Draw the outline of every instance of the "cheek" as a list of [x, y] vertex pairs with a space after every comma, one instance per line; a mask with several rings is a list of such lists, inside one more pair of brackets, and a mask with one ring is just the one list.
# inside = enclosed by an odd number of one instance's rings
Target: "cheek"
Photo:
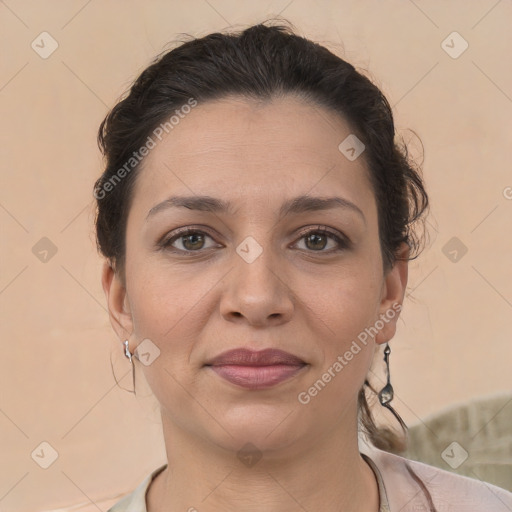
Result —
[[134, 316], [142, 328], [142, 322], [147, 324], [147, 320], [151, 320], [151, 325], [156, 331], [170, 323], [175, 316], [179, 316], [181, 311], [186, 309], [186, 302], [193, 294], [194, 289], [190, 289], [188, 293], [184, 293], [183, 285], [180, 281], [181, 273], [168, 268], [164, 265], [156, 263], [154, 257], [141, 251], [140, 255], [133, 257], [127, 269], [127, 276], [128, 294], [132, 300], [130, 302]]
[[321, 340], [319, 349], [323, 356], [315, 375], [319, 379], [324, 372], [330, 370], [330, 375], [335, 374], [337, 378], [331, 380], [338, 383], [329, 387], [339, 388], [340, 385], [354, 387], [361, 386], [373, 358], [374, 350], [373, 331], [369, 329], [375, 322], [379, 304], [381, 282], [378, 278], [378, 271], [372, 271], [370, 266], [362, 266], [358, 269], [352, 268], [340, 274], [331, 276], [329, 282], [324, 283], [324, 293], [317, 293], [310, 302], [311, 316], [322, 333], [317, 339]]
[[318, 329], [328, 322], [328, 329], [322, 329], [323, 335], [317, 337], [319, 359], [317, 365], [312, 367], [311, 375], [298, 396], [300, 403], [308, 403], [309, 415], [324, 415], [327, 407], [334, 419], [355, 405], [359, 390], [363, 385], [374, 356], [375, 344], [368, 328], [373, 325], [375, 308], [371, 288], [367, 290], [346, 285], [343, 289], [333, 292], [330, 301], [324, 299], [323, 311], [318, 310], [318, 301], [312, 318], [316, 319]]
[[128, 291], [136, 339], [149, 338], [160, 348], [163, 356], [168, 359], [171, 353], [173, 366], [179, 364], [183, 358], [188, 365], [188, 355], [199, 336], [210, 313], [204, 308], [208, 306], [208, 294], [219, 279], [213, 279], [206, 273], [180, 272], [162, 265], [153, 265], [139, 261], [140, 265], [134, 264], [131, 273], [127, 273]]
[[[350, 293], [338, 293], [337, 302], [333, 302], [328, 316], [329, 320], [331, 335], [322, 347], [324, 355], [321, 371], [331, 368], [335, 362], [340, 362], [343, 367], [343, 374], [349, 374], [358, 381], [357, 375], [365, 375], [373, 357], [374, 342], [368, 329], [374, 322], [374, 315], [375, 307], [372, 297], [358, 293], [354, 290]], [[334, 370], [340, 373], [341, 369], [338, 364]]]
[[194, 380], [196, 372], [190, 357], [201, 334], [205, 317], [204, 306], [201, 299], [207, 291], [207, 287], [195, 286], [178, 273], [148, 265], [141, 265], [128, 277], [130, 300], [136, 343], [140, 343], [144, 339], [149, 339], [159, 348], [159, 356], [149, 365], [138, 365], [157, 400], [169, 411], [185, 410], [190, 407], [190, 396], [186, 390], [194, 388]]
[[360, 261], [327, 276], [320, 288], [323, 289], [323, 293], [318, 293], [312, 303], [317, 310], [320, 306], [325, 309], [327, 318], [335, 331], [353, 335], [368, 326], [369, 322], [373, 321], [380, 302], [380, 292], [382, 284], [382, 279], [379, 275], [377, 266], [372, 261]]

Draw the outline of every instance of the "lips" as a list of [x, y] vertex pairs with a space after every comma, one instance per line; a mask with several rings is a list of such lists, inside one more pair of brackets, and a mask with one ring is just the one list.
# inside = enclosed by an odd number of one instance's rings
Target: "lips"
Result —
[[307, 364], [302, 360], [293, 354], [277, 349], [267, 349], [259, 351], [254, 351], [242, 348], [238, 348], [224, 352], [210, 360], [206, 366], [232, 365], [241, 366], [259, 366], [288, 365], [297, 366]]
[[236, 386], [254, 390], [269, 388], [289, 379], [299, 373], [308, 366], [303, 360], [292, 354], [276, 349], [268, 349], [257, 351], [240, 348], [221, 353], [206, 364], [216, 375]]

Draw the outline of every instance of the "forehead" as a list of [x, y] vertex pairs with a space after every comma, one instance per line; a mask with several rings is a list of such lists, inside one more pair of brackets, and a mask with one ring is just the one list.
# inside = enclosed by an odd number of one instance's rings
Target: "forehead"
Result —
[[350, 127], [344, 119], [323, 107], [309, 103], [295, 96], [286, 96], [263, 102], [244, 98], [230, 97], [197, 105], [187, 114], [182, 116], [160, 140], [153, 135], [155, 145], [143, 161], [134, 190], [133, 207], [147, 212], [155, 204], [172, 194], [207, 195], [242, 201], [246, 200], [261, 201], [268, 207], [270, 201], [282, 202], [283, 197], [302, 194], [329, 195], [338, 192], [351, 201], [370, 205], [373, 199], [367, 168], [362, 157], [350, 162], [338, 149], [339, 144], [352, 133]]

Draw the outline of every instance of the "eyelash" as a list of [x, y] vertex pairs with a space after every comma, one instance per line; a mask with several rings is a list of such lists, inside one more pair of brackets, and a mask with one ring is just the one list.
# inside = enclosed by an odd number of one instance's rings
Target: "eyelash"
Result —
[[[177, 231], [170, 237], [165, 237], [157, 244], [161, 249], [170, 251], [171, 252], [184, 255], [191, 255], [208, 250], [209, 249], [201, 249], [194, 251], [173, 248], [171, 244], [175, 241], [187, 235], [194, 234], [199, 234], [208, 236], [212, 238], [214, 237], [207, 232], [193, 227], [188, 227]], [[305, 230], [304, 230], [299, 233], [299, 241], [311, 234], [320, 234], [325, 235], [332, 239], [338, 244], [339, 248], [336, 248], [325, 251], [326, 250], [313, 251], [315, 250], [306, 250], [311, 253], [329, 254], [350, 248], [350, 241], [344, 237], [342, 237], [331, 231], [324, 226], [319, 226]]]

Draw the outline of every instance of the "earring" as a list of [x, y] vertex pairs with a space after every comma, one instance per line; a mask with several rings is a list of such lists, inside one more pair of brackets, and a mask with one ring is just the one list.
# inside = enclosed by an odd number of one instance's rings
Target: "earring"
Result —
[[132, 364], [132, 354], [129, 349], [129, 344], [128, 340], [125, 340], [124, 343], [124, 353], [127, 358], [128, 358], [130, 363]]
[[379, 402], [380, 400], [381, 405], [385, 407], [392, 412], [392, 413], [399, 422], [402, 427], [406, 431], [407, 427], [402, 419], [389, 403], [393, 400], [394, 394], [393, 388], [390, 381], [389, 356], [391, 351], [388, 343], [387, 342], [384, 351], [384, 360], [386, 365], [387, 381], [386, 385], [384, 386], [378, 394]]
[[136, 394], [135, 387], [135, 366], [131, 358], [135, 355], [130, 352], [129, 347], [129, 342], [130, 341], [126, 340], [123, 342], [124, 348], [124, 354], [129, 360], [132, 370], [133, 393]]

